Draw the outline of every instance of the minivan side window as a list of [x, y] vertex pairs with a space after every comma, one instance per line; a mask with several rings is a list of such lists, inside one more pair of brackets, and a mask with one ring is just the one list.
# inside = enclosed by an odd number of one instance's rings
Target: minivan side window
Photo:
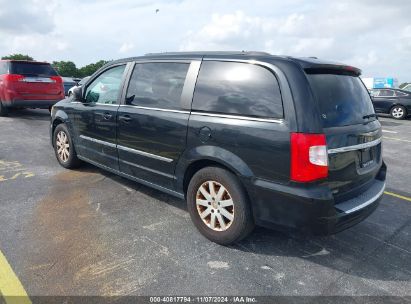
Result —
[[107, 70], [102, 73], [87, 86], [85, 97], [87, 103], [108, 104], [117, 104], [121, 85], [122, 77], [125, 69], [125, 65], [120, 65]]
[[186, 77], [189, 67], [189, 63], [159, 63], [137, 63], [134, 68], [127, 91], [126, 100], [126, 104], [131, 105], [146, 107], [166, 109], [177, 110], [181, 110], [181, 97]]
[[233, 62], [203, 61], [200, 70], [194, 94], [193, 103], [193, 110], [199, 111], [237, 115], [270, 118], [283, 118], [283, 107], [279, 85], [275, 75], [266, 68], [253, 64]]

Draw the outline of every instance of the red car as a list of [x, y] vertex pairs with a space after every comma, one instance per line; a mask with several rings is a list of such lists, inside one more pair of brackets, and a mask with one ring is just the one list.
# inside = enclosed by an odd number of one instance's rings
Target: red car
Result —
[[62, 79], [49, 63], [29, 61], [9, 60], [0, 60], [0, 116], [7, 115], [9, 108], [49, 108], [56, 103], [64, 98], [64, 88]]

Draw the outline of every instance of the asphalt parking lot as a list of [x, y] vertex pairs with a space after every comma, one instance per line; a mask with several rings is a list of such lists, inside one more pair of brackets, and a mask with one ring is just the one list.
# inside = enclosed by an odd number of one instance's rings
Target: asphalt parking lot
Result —
[[0, 119], [0, 249], [30, 297], [50, 295], [102, 295], [107, 296], [130, 295], [300, 295], [338, 295], [399, 296], [403, 300], [411, 302], [411, 229], [411, 120], [397, 121], [387, 118], [380, 118], [384, 130], [383, 151], [388, 168], [387, 191], [378, 209], [368, 219], [354, 227], [331, 237], [311, 238], [294, 237], [260, 228], [240, 244], [227, 248], [210, 242], [199, 234], [191, 222], [183, 201], [87, 165], [75, 171], [66, 170], [59, 166], [49, 143], [49, 112], [41, 110], [22, 110]]

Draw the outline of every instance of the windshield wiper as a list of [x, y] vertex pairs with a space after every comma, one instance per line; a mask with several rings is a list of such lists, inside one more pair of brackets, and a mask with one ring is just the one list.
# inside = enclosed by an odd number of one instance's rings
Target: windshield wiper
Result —
[[377, 114], [373, 113], [371, 114], [365, 115], [364, 114], [363, 119], [365, 119], [373, 117], [377, 117]]

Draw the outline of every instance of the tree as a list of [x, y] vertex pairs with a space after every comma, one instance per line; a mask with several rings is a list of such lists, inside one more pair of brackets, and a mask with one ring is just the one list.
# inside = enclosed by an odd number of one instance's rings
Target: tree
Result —
[[60, 76], [67, 77], [79, 77], [79, 71], [74, 63], [70, 61], [53, 61], [52, 66], [56, 69]]
[[22, 54], [10, 54], [12, 55], [4, 56], [0, 59], [7, 60], [21, 60], [34, 61], [34, 60], [31, 56]]
[[83, 67], [78, 70], [79, 74], [80, 77], [84, 77], [92, 75], [95, 72], [107, 63], [109, 61], [101, 60], [95, 63], [89, 64]]

